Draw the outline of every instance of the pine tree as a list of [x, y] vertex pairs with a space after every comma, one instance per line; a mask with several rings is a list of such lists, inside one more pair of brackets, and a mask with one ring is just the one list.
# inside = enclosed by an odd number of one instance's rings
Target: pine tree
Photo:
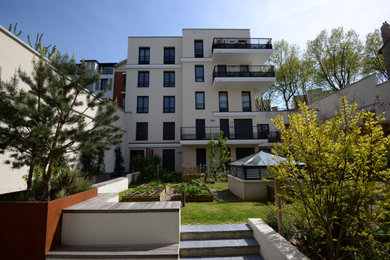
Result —
[[[94, 95], [86, 90], [87, 86], [99, 80], [99, 75], [93, 75], [83, 62], [81, 66], [77, 65], [74, 57], [70, 58], [67, 54], [62, 56], [59, 52], [49, 60], [45, 59], [43, 50], [41, 57], [34, 61], [34, 68], [31, 76], [19, 69], [16, 77], [9, 83], [0, 82], [0, 136], [1, 144], [0, 151], [12, 151], [10, 160], [15, 168], [25, 165], [30, 166], [30, 173], [36, 165], [42, 167], [42, 175], [44, 182], [44, 200], [50, 200], [50, 181], [53, 169], [60, 158], [70, 157], [80, 152], [89, 152], [95, 149], [109, 150], [113, 144], [121, 143], [122, 131], [119, 127], [115, 127], [111, 124], [118, 119], [116, 112], [116, 105], [109, 101], [101, 99], [105, 92]], [[18, 85], [18, 79], [27, 85], [28, 89], [24, 90]]]

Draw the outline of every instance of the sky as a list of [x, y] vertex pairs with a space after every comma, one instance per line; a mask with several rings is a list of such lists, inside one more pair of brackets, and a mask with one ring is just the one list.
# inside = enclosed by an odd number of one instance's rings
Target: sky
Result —
[[118, 62], [126, 59], [127, 51], [127, 37], [132, 36], [181, 36], [183, 28], [242, 28], [251, 30], [251, 37], [260, 38], [271, 38], [275, 41], [283, 39], [298, 45], [304, 50], [307, 40], [312, 40], [324, 29], [329, 30], [341, 26], [348, 30], [353, 28], [363, 40], [366, 34], [380, 28], [384, 21], [390, 21], [390, 7], [389, 0], [244, 0], [141, 0], [0, 0], [0, 25], [8, 29], [9, 24], [18, 22], [18, 27], [22, 32], [21, 39], [27, 42], [26, 35], [31, 35], [33, 39], [37, 33], [44, 33], [43, 40], [44, 44], [54, 44], [63, 52], [67, 50], [71, 53], [75, 53], [76, 59], [95, 59], [101, 62]]

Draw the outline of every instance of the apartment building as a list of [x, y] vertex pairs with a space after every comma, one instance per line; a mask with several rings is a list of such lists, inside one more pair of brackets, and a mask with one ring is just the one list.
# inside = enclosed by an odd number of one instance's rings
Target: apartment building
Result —
[[[181, 37], [129, 37], [126, 70], [126, 111], [131, 112], [129, 142], [130, 156], [143, 155], [158, 155], [161, 159], [162, 167], [179, 172], [182, 166], [191, 166], [208, 163], [208, 143], [211, 137], [217, 138], [221, 129], [230, 140], [226, 143], [230, 149], [233, 161], [262, 149], [269, 149], [273, 142], [277, 141], [276, 130], [270, 122], [270, 118], [275, 117], [277, 113], [269, 111], [257, 112], [255, 106], [255, 97], [259, 96], [276, 81], [273, 67], [264, 65], [272, 52], [272, 42], [270, 38], [251, 38], [249, 29], [183, 29]], [[286, 117], [287, 113], [279, 113]]]
[[98, 93], [106, 88], [107, 85], [109, 85], [107, 90], [103, 97], [103, 98], [107, 98], [113, 100], [114, 78], [114, 67], [117, 63], [100, 63], [96, 60], [85, 60], [86, 67], [90, 69], [92, 74], [96, 74], [100, 73], [100, 80], [97, 82], [88, 86], [87, 88], [95, 93]]

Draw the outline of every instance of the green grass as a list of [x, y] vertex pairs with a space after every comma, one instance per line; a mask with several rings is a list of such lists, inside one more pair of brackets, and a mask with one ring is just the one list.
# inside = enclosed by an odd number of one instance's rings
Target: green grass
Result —
[[123, 195], [129, 192], [135, 191], [137, 186], [139, 186], [139, 184], [130, 184], [129, 187], [129, 189], [119, 192], [119, 201], [121, 201]]
[[249, 218], [265, 218], [266, 203], [260, 202], [221, 202], [223, 203], [215, 202], [191, 202], [186, 204], [186, 206], [181, 208], [181, 224], [185, 225], [204, 224], [215, 224], [238, 223], [247, 223]]
[[228, 189], [228, 183], [226, 182], [224, 182], [222, 183], [206, 184], [209, 189], [225, 190]]

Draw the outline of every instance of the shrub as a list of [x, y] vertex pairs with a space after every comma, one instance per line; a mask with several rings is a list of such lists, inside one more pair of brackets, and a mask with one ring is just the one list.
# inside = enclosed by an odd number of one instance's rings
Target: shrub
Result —
[[[51, 187], [51, 198], [57, 199], [91, 189], [93, 183], [86, 179], [81, 172], [69, 169], [70, 168], [62, 168], [56, 167], [53, 171], [52, 177], [50, 181]], [[44, 193], [44, 184], [42, 176], [42, 169], [38, 167], [34, 168], [32, 191], [32, 200], [41, 200]]]

